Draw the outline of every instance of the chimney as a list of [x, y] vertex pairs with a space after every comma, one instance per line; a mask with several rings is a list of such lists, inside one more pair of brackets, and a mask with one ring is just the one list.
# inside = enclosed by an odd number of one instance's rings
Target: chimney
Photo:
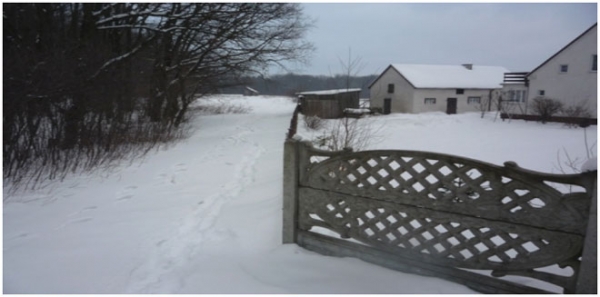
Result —
[[462, 67], [463, 65], [466, 69], [471, 70], [472, 70], [473, 64], [462, 64]]

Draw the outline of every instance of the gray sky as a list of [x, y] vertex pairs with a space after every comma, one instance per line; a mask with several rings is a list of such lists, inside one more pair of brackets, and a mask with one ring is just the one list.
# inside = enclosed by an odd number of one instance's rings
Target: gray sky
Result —
[[[439, 64], [455, 64], [470, 63], [484, 65], [502, 66], [512, 71], [529, 71], [536, 67], [571, 41], [597, 21], [597, 3], [569, 4], [554, 3], [550, 4], [540, 3], [531, 4], [517, 3], [450, 4], [442, 3], [419, 4], [397, 3], [364, 4], [360, 3], [303, 3], [305, 16], [315, 20], [314, 26], [305, 37], [316, 46], [309, 65], [294, 64], [289, 67], [294, 73], [327, 75], [342, 72], [338, 57], [347, 59], [349, 47], [353, 56], [362, 58], [364, 66], [361, 75], [378, 74], [392, 63]], [[280, 73], [284, 71], [276, 70], [271, 73]]]

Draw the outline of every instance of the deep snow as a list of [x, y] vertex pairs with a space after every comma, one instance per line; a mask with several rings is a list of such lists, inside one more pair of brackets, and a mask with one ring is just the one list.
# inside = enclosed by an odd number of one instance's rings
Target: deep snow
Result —
[[[281, 245], [282, 147], [295, 103], [285, 97], [264, 97], [218, 96], [201, 102], [206, 105], [227, 102], [252, 107], [249, 114], [202, 115], [192, 119], [196, 130], [189, 139], [148, 155], [143, 162], [122, 165], [109, 172], [68, 176], [63, 182], [51, 182], [41, 190], [21, 192], [8, 196], [8, 189], [4, 187], [3, 233], [4, 293], [455, 293], [474, 293], [466, 287], [439, 279], [395, 272], [354, 259], [326, 257], [302, 249], [294, 245]], [[499, 164], [511, 159], [527, 169], [556, 173], [557, 151], [566, 149], [572, 159], [586, 156], [582, 129], [570, 129], [558, 124], [493, 121], [493, 113], [480, 120], [479, 114], [448, 115], [433, 113], [416, 115], [391, 115], [370, 118], [379, 129], [380, 141], [370, 148], [415, 149], [455, 154]], [[588, 143], [596, 143], [596, 126], [588, 128]], [[300, 133], [304, 135], [318, 134], [304, 130], [300, 121]]]

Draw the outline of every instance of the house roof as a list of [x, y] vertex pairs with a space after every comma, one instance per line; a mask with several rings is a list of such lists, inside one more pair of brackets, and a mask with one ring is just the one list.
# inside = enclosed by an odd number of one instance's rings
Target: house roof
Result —
[[[413, 64], [391, 64], [388, 68], [393, 68], [411, 84], [414, 88], [453, 88], [476, 89], [485, 89], [500, 88], [503, 81], [504, 72], [510, 72], [506, 68], [498, 66], [486, 66], [472, 65], [471, 70], [462, 65], [435, 65]], [[378, 78], [368, 87], [370, 87], [380, 78]]]
[[352, 89], [337, 89], [329, 90], [313, 91], [309, 91], [305, 92], [297, 93], [297, 95], [329, 95], [345, 93], [354, 92], [359, 92], [362, 90], [359, 88], [356, 88]]
[[582, 37], [587, 33], [597, 26], [597, 23], [593, 25], [573, 40], [553, 55], [542, 63], [528, 74], [527, 77], [528, 77], [551, 60], [562, 52]]

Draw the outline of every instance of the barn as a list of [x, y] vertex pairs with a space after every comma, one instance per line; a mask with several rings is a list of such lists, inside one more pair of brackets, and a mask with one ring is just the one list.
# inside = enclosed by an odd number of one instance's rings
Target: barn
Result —
[[343, 89], [331, 90], [313, 91], [297, 93], [299, 99], [299, 103], [302, 107], [302, 112], [304, 115], [317, 116], [324, 119], [341, 118], [344, 116], [344, 110], [347, 108], [359, 108], [359, 97], [361, 89], [357, 88], [355, 89]]

